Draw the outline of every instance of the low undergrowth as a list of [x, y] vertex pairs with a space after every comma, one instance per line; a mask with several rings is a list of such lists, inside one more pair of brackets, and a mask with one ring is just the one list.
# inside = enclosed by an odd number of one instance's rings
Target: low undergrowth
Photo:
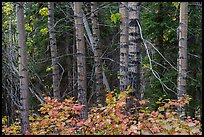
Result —
[[[177, 115], [177, 107], [183, 107], [190, 102], [190, 98], [187, 96], [183, 96], [180, 100], [164, 99], [165, 100], [154, 102], [161, 105], [156, 110], [152, 111], [148, 108], [148, 100], [134, 100], [134, 104], [138, 104], [131, 109], [131, 113], [126, 111], [126, 101], [127, 97], [126, 90], [117, 95], [114, 95], [113, 92], [109, 92], [106, 97], [106, 106], [99, 105], [96, 107], [91, 108], [88, 115], [88, 119], [84, 120], [79, 119], [80, 112], [82, 111], [83, 106], [73, 99], [74, 98], [66, 99], [62, 102], [58, 102], [57, 99], [52, 99], [49, 97], [44, 98], [45, 102], [39, 110], [41, 114], [40, 116], [29, 116], [30, 124], [30, 130], [25, 133], [28, 135], [77, 135], [81, 134], [86, 135], [154, 135], [158, 134], [169, 135], [175, 135], [179, 134], [186, 135], [201, 135], [201, 125], [200, 121], [193, 119], [188, 116], [181, 120]], [[7, 124], [7, 116], [2, 119], [2, 132], [7, 135], [21, 135], [20, 121], [16, 121], [9, 126]]]

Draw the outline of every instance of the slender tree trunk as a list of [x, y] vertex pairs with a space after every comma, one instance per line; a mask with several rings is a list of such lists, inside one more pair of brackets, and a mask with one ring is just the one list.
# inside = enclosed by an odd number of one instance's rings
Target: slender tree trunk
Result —
[[105, 105], [105, 97], [106, 99], [105, 92], [103, 82], [103, 77], [102, 58], [102, 54], [100, 42], [99, 24], [98, 17], [98, 10], [96, 10], [98, 6], [98, 2], [91, 2], [91, 9], [92, 15], [91, 13], [92, 20], [92, 24], [93, 40], [94, 53], [95, 70], [96, 87], [97, 101], [98, 105], [99, 104]]
[[121, 2], [120, 6], [119, 11], [121, 15], [120, 33], [120, 90], [121, 92], [127, 89], [128, 84], [129, 86], [128, 79], [128, 15], [127, 6], [128, 6], [127, 2]]
[[[14, 61], [13, 56], [14, 58], [14, 54], [13, 50], [14, 50], [12, 39], [12, 10], [9, 17], [9, 62], [10, 70], [9, 74], [10, 72], [9, 76], [11, 83], [14, 83], [12, 82], [16, 79], [13, 78], [13, 74], [12, 70], [14, 69], [11, 67], [15, 64], [13, 64]], [[14, 109], [15, 107], [12, 101], [9, 103], [7, 104], [10, 104], [11, 110], [10, 108], [11, 112], [10, 110], [10, 115], [9, 120], [10, 118], [9, 122], [10, 120], [12, 124], [14, 120], [15, 109]], [[14, 90], [13, 89], [13, 85], [14, 84], [10, 84], [10, 91]], [[9, 95], [8, 94], [8, 99], [11, 99]]]
[[[89, 27], [88, 22], [85, 15], [83, 15], [83, 20], [84, 26], [86, 30], [86, 32], [88, 36], [89, 40], [91, 44], [91, 48], [94, 54], [95, 50], [93, 46], [94, 40], [94, 39], [91, 32]], [[108, 80], [104, 71], [105, 70], [102, 70], [103, 78], [103, 83], [105, 86], [105, 90], [110, 91], [110, 87], [108, 81]]]
[[[126, 90], [129, 85], [130, 85], [128, 77], [128, 9], [127, 11], [128, 2], [121, 2], [120, 5], [119, 11], [121, 16], [120, 33], [120, 90], [121, 92]], [[128, 97], [126, 100], [126, 108], [125, 113], [130, 112], [130, 109], [132, 105], [132, 97], [129, 93], [128, 95], [127, 93]]]
[[28, 117], [29, 115], [29, 93], [28, 82], [27, 65], [27, 58], [26, 39], [25, 26], [24, 15], [23, 2], [18, 2], [17, 5], [17, 23], [18, 37], [19, 55], [19, 69], [20, 87], [20, 99], [22, 107], [21, 110], [21, 126], [22, 132], [24, 135], [26, 131], [30, 129]]
[[[177, 96], [179, 100], [186, 92], [186, 85], [187, 67], [187, 37], [188, 19], [188, 2], [181, 2], [180, 5], [180, 13], [179, 30], [179, 48], [178, 65], [178, 70], [179, 68], [178, 77], [178, 81], [177, 79], [178, 85], [178, 96]], [[184, 109], [178, 108], [178, 114], [181, 118], [182, 112], [186, 111]]]
[[[67, 87], [69, 92], [74, 91], [72, 87], [74, 86], [71, 84], [73, 84], [72, 80], [73, 82], [72, 77], [72, 72], [71, 72], [73, 65], [72, 64], [72, 60], [71, 56], [67, 56], [66, 62], [68, 63], [66, 63], [67, 67], [67, 83], [68, 87]], [[69, 54], [71, 54], [69, 48], [70, 45], [69, 46], [68, 44], [66, 49], [67, 49], [66, 53]], [[74, 92], [72, 95], [74, 96]], [[68, 36], [67, 37], [68, 39]]]
[[139, 29], [137, 21], [139, 22], [139, 8], [140, 3], [138, 2], [128, 2], [128, 7], [130, 8], [129, 15], [129, 50], [128, 54], [129, 58], [128, 64], [129, 78], [130, 85], [133, 91], [133, 96], [137, 97], [135, 98], [140, 98], [141, 94], [140, 96], [140, 38]]
[[57, 50], [56, 41], [54, 25], [54, 2], [48, 2], [48, 25], [49, 33], [49, 37], [51, 52], [52, 63], [53, 81], [53, 90], [54, 98], [56, 98], [60, 99], [60, 88], [59, 84], [60, 86], [59, 73], [59, 68], [58, 64], [59, 62], [57, 56]]
[[[78, 93], [77, 88], [78, 88], [76, 82], [77, 84], [77, 62], [76, 55], [74, 53], [76, 53], [76, 43], [74, 38], [73, 40], [73, 61], [72, 59], [73, 67], [72, 72], [73, 78], [72, 76], [73, 80], [72, 82], [74, 82], [72, 84], [73, 88], [72, 86], [73, 90], [73, 95], [75, 98], [76, 100], [77, 98]], [[75, 35], [74, 37], [76, 37]]]
[[85, 49], [84, 32], [83, 20], [82, 9], [82, 2], [74, 2], [74, 9], [75, 21], [76, 37], [76, 41], [77, 59], [77, 69], [78, 75], [77, 79], [78, 87], [78, 99], [82, 105], [84, 105], [83, 111], [81, 113], [80, 117], [86, 119], [88, 118], [87, 107], [87, 102], [86, 93], [87, 88], [86, 71], [86, 66], [85, 53]]

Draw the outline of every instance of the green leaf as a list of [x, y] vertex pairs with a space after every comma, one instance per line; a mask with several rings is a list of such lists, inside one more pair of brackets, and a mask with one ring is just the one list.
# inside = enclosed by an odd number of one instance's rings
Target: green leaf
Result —
[[26, 31], [30, 31], [31, 33], [32, 29], [33, 31], [32, 26], [30, 26], [30, 25], [26, 23], [25, 25], [25, 29]]
[[121, 14], [120, 13], [116, 13], [115, 15], [118, 21], [120, 20], [121, 16]]
[[176, 8], [177, 10], [180, 4], [180, 2], [172, 2], [172, 3]]
[[120, 21], [121, 16], [120, 13], [115, 13], [117, 14], [112, 14], [111, 17], [111, 22], [112, 22], [116, 25], [117, 22]]
[[48, 28], [44, 28], [39, 31], [43, 34], [41, 35], [46, 35], [48, 32]]
[[4, 6], [3, 5], [3, 10], [6, 14], [7, 15], [11, 14], [12, 10], [13, 10], [13, 8], [11, 4], [11, 2], [6, 2]]
[[48, 9], [49, 8], [45, 7], [39, 10], [39, 14], [43, 16], [48, 16]]
[[131, 87], [130, 86], [129, 84], [126, 90], [128, 92], [126, 93], [131, 93], [132, 91]]
[[117, 20], [117, 19], [114, 13], [113, 15], [112, 13], [111, 18], [111, 23], [112, 21], [115, 25]]
[[52, 70], [52, 67], [47, 66], [49, 67], [46, 68], [46, 72], [48, 72]]

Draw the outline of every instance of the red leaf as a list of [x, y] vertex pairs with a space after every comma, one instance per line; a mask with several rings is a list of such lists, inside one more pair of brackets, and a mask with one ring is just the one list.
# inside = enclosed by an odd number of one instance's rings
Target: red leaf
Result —
[[76, 128], [69, 128], [70, 135], [71, 134], [73, 134], [75, 129]]
[[151, 116], [153, 117], [157, 117], [158, 113], [158, 110], [157, 112], [153, 111], [152, 110]]
[[44, 119], [41, 121], [41, 125], [44, 126], [46, 125], [46, 123]]
[[77, 123], [77, 126], [82, 126], [83, 125], [83, 121], [81, 121]]
[[158, 127], [154, 126], [152, 129], [152, 132], [157, 133], [155, 132], [160, 132]]
[[144, 100], [142, 100], [138, 102], [142, 105], [146, 104], [146, 101]]
[[50, 116], [54, 117], [58, 115], [58, 111], [52, 111], [48, 113]]
[[197, 125], [195, 124], [196, 123], [190, 122], [187, 124], [191, 127]]
[[83, 107], [83, 106], [73, 106], [72, 110], [73, 109], [74, 111], [78, 111], [76, 110], [81, 111]]
[[31, 134], [28, 130], [27, 132], [26, 130], [25, 135], [31, 135]]
[[56, 102], [56, 107], [62, 106], [60, 105], [62, 104], [58, 102], [57, 104]]

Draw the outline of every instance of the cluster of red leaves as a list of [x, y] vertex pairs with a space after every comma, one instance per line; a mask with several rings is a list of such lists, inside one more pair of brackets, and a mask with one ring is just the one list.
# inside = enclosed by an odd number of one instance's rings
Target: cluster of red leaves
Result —
[[188, 117], [184, 120], [179, 120], [181, 119], [177, 116], [176, 107], [184, 107], [184, 105], [190, 101], [190, 98], [187, 96], [182, 97], [180, 100], [174, 100], [166, 99], [161, 102], [162, 105], [155, 111], [150, 111], [147, 104], [149, 102], [145, 100], [139, 100], [141, 101], [136, 100], [140, 106], [135, 107], [135, 113], [124, 115], [125, 102], [126, 98], [126, 92], [121, 92], [118, 98], [111, 93], [108, 93], [106, 99], [107, 107], [99, 106], [91, 109], [91, 114], [89, 114], [89, 118], [85, 121], [83, 128], [83, 134], [106, 135], [155, 135], [159, 134], [168, 135], [174, 135], [178, 134], [189, 135], [202, 135], [201, 129], [201, 125], [199, 121], [191, 119], [192, 118]]
[[[177, 115], [176, 108], [177, 106], [184, 107], [184, 105], [190, 101], [189, 97], [185, 96], [179, 100], [164, 100], [164, 102], [157, 102], [157, 104], [161, 103], [160, 107], [155, 111], [150, 111], [147, 107], [147, 101], [143, 100], [138, 101], [140, 105], [136, 107], [135, 113], [128, 113], [125, 111], [126, 103], [126, 92], [125, 91], [114, 97], [113, 92], [108, 93], [106, 99], [106, 106], [99, 105], [96, 107], [91, 108], [88, 119], [83, 121], [79, 119], [80, 112], [82, 111], [83, 106], [79, 105], [73, 98], [67, 99], [61, 103], [56, 100], [46, 96], [44, 105], [38, 110], [41, 112], [41, 116], [35, 117], [30, 116], [30, 125], [31, 129], [25, 133], [28, 135], [71, 135], [75, 134], [96, 135], [145, 135], [149, 134], [153, 135], [160, 134], [169, 135], [179, 134], [198, 135], [202, 134], [201, 130], [201, 126], [200, 122], [189, 117], [181, 121]], [[16, 122], [8, 127], [4, 122], [2, 130], [4, 134], [20, 134], [20, 122]]]
[[[30, 116], [29, 118], [30, 122], [30, 130], [25, 133], [28, 135], [69, 135], [76, 134], [78, 133], [80, 129], [78, 128], [82, 125], [83, 121], [79, 119], [80, 113], [82, 110], [83, 106], [78, 104], [77, 102], [72, 99], [74, 98], [66, 99], [62, 102], [58, 102], [57, 99], [51, 99], [50, 97], [46, 97], [44, 98], [45, 102], [41, 108], [38, 110], [41, 112], [41, 116], [35, 117]], [[4, 124], [3, 131], [6, 134], [20, 134], [20, 128], [18, 128], [17, 132], [13, 132], [12, 127], [13, 126], [7, 127]], [[20, 123], [18, 121], [18, 127]]]
[[185, 103], [187, 103], [189, 102], [189, 98], [186, 96], [179, 100], [169, 100], [157, 109], [157, 111], [151, 111], [147, 110], [142, 113], [139, 113], [138, 124], [141, 128], [141, 134], [148, 134], [153, 135], [151, 134], [158, 135], [156, 134], [165, 135], [200, 135], [202, 134], [201, 129], [201, 124], [199, 121], [192, 119], [189, 117], [184, 118], [184, 120], [181, 120], [177, 114], [176, 109], [179, 105], [179, 107], [184, 107]]

